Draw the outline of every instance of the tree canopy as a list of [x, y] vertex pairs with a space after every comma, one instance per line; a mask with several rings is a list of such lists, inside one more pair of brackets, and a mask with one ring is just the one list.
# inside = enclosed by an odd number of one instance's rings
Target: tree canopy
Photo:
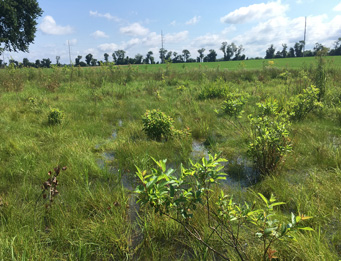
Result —
[[28, 47], [34, 40], [36, 29], [37, 22], [36, 21], [37, 18], [42, 15], [42, 10], [39, 6], [37, 0], [2, 0], [0, 3], [0, 54], [5, 50], [12, 51], [21, 51], [25, 52], [28, 51]]

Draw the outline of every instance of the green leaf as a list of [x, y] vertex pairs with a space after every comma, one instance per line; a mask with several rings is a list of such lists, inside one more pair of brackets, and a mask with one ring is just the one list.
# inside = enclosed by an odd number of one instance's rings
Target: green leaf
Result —
[[309, 231], [314, 231], [314, 229], [310, 227], [300, 227], [297, 229]]
[[258, 194], [266, 204], [268, 207], [268, 203], [269, 203], [267, 199], [266, 200], [265, 196], [260, 193], [258, 193]]

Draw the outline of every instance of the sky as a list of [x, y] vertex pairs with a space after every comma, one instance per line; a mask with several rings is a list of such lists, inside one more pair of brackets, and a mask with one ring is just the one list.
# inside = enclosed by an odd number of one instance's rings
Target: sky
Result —
[[206, 48], [205, 55], [211, 48], [217, 52], [218, 58], [224, 56], [220, 50], [221, 42], [234, 43], [238, 46], [243, 44], [244, 54], [248, 57], [264, 57], [266, 50], [272, 43], [278, 52], [284, 43], [291, 47], [297, 42], [304, 39], [305, 17], [307, 17], [306, 34], [306, 50], [312, 49], [317, 42], [332, 48], [334, 43], [341, 35], [341, 0], [278, 0], [272, 1], [252, 0], [173, 0], [169, 1], [159, 0], [129, 0], [125, 1], [111, 0], [37, 0], [43, 11], [43, 15], [39, 17], [35, 41], [30, 45], [28, 53], [18, 52], [4, 52], [2, 59], [6, 60], [12, 58], [21, 62], [23, 58], [28, 58], [32, 63], [37, 59], [50, 58], [52, 62], [56, 63], [56, 56], [60, 56], [60, 63], [69, 63], [69, 45], [72, 63], [79, 54], [84, 62], [86, 54], [90, 53], [98, 60], [104, 60], [104, 53], [108, 53], [112, 62], [112, 52], [122, 49], [126, 51], [126, 55], [133, 58], [137, 54], [146, 55], [148, 51], [152, 51], [157, 62], [159, 58], [159, 51], [163, 39], [164, 48], [169, 51], [180, 53], [185, 49], [189, 50], [192, 58], [196, 58], [198, 54], [197, 49]]

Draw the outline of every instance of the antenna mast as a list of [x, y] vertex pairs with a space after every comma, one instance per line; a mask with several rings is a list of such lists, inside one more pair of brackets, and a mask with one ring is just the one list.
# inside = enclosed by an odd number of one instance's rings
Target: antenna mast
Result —
[[69, 53], [70, 67], [72, 64], [71, 57], [70, 44], [68, 39], [68, 45]]
[[307, 18], [305, 15], [305, 22], [304, 35], [304, 39], [303, 54], [303, 58], [304, 56], [306, 42], [306, 28], [307, 22]]
[[161, 58], [161, 63], [164, 63], [164, 44], [163, 33], [161, 29], [161, 47], [162, 45], [161, 51], [162, 49]]

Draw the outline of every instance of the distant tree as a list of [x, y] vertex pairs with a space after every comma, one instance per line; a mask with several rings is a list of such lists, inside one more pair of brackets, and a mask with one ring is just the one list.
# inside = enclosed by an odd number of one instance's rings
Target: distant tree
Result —
[[56, 63], [58, 67], [60, 64], [60, 56], [56, 56]]
[[305, 44], [304, 41], [298, 41], [300, 42], [296, 42], [294, 46], [295, 54], [296, 57], [303, 57], [303, 49]]
[[198, 50], [199, 56], [199, 61], [202, 62], [203, 62], [204, 56], [205, 48], [202, 48]]
[[46, 59], [42, 59], [41, 64], [41, 66], [46, 68], [50, 68], [51, 62], [52, 61], [48, 58]]
[[333, 55], [341, 55], [341, 36], [336, 42], [335, 40], [334, 47], [334, 48], [330, 50], [330, 53], [328, 54]]
[[35, 64], [36, 68], [40, 68], [41, 66], [41, 62], [38, 58], [35, 62]]
[[112, 54], [113, 60], [116, 64], [117, 62], [117, 58], [115, 52]]
[[287, 49], [287, 44], [282, 44], [283, 50], [282, 48], [281, 54], [282, 58], [286, 58], [288, 54]]
[[154, 61], [153, 52], [151, 51], [149, 51], [146, 56], [145, 61], [144, 59], [144, 63], [148, 64], [152, 64], [153, 62], [151, 61]]
[[0, 3], [0, 55], [4, 50], [13, 51], [21, 51], [25, 52], [28, 51], [28, 47], [34, 40], [36, 29], [37, 22], [36, 21], [37, 18], [42, 15], [42, 10], [39, 6], [37, 0], [2, 0]]
[[205, 57], [208, 63], [209, 62], [215, 62], [216, 60], [217, 54], [215, 50], [211, 49], [209, 50], [209, 54]]
[[23, 62], [22, 62], [24, 67], [28, 67], [30, 64], [29, 60], [27, 59], [29, 58], [23, 58]]
[[275, 51], [275, 49], [272, 43], [269, 48], [266, 50], [266, 54], [265, 59], [273, 59], [274, 57]]
[[125, 53], [127, 53], [123, 50], [118, 50], [114, 52], [116, 61], [115, 60], [116, 64], [121, 65], [126, 64], [125, 57]]
[[314, 54], [311, 50], [307, 50], [305, 51], [304, 52], [304, 57], [309, 57], [314, 56]]
[[171, 51], [167, 52], [167, 53], [165, 57], [165, 61], [171, 61], [171, 58], [173, 53], [174, 52]]
[[93, 58], [92, 57], [90, 64], [91, 62], [91, 66], [96, 66], [97, 64], [97, 59]]
[[288, 57], [295, 57], [295, 52], [294, 48], [291, 47], [289, 50], [288, 55]]
[[324, 50], [325, 48], [326, 50], [326, 47], [319, 43], [315, 43], [315, 45], [313, 49], [313, 54], [316, 55], [317, 55], [317, 53]]
[[185, 48], [182, 52], [183, 60], [184, 62], [188, 62], [186, 61], [188, 60], [190, 56], [190, 52], [186, 49]]
[[241, 44], [240, 46], [236, 48], [235, 54], [235, 58], [234, 56], [233, 60], [243, 60], [245, 59], [245, 55], [243, 54], [244, 55], [240, 54], [245, 50]]
[[279, 51], [278, 50], [274, 56], [274, 58], [282, 58], [282, 52]]
[[18, 61], [17, 61], [13, 59], [9, 59], [9, 64], [12, 65], [16, 66], [16, 68], [19, 64]]
[[80, 61], [82, 58], [82, 56], [78, 55], [76, 59], [75, 57], [75, 66], [79, 66], [80, 65]]
[[86, 55], [85, 59], [88, 66], [90, 66], [91, 61], [93, 57], [94, 56], [90, 53]]
[[160, 56], [159, 55], [161, 63], [164, 63], [166, 54], [167, 52], [167, 50], [163, 48], [160, 48], [159, 52]]
[[136, 54], [135, 57], [135, 62], [133, 63], [138, 64], [142, 64], [143, 60], [143, 56], [140, 54]]
[[107, 64], [108, 62], [109, 54], [108, 53], [104, 53], [104, 59]]
[[173, 55], [174, 58], [172, 60], [173, 63], [180, 63], [184, 62], [183, 60], [183, 56], [181, 55], [176, 52], [174, 52]]
[[224, 61], [227, 61], [228, 57], [227, 59], [227, 55], [226, 52], [227, 42], [222, 42], [222, 44], [220, 48], [220, 49], [223, 53]]

